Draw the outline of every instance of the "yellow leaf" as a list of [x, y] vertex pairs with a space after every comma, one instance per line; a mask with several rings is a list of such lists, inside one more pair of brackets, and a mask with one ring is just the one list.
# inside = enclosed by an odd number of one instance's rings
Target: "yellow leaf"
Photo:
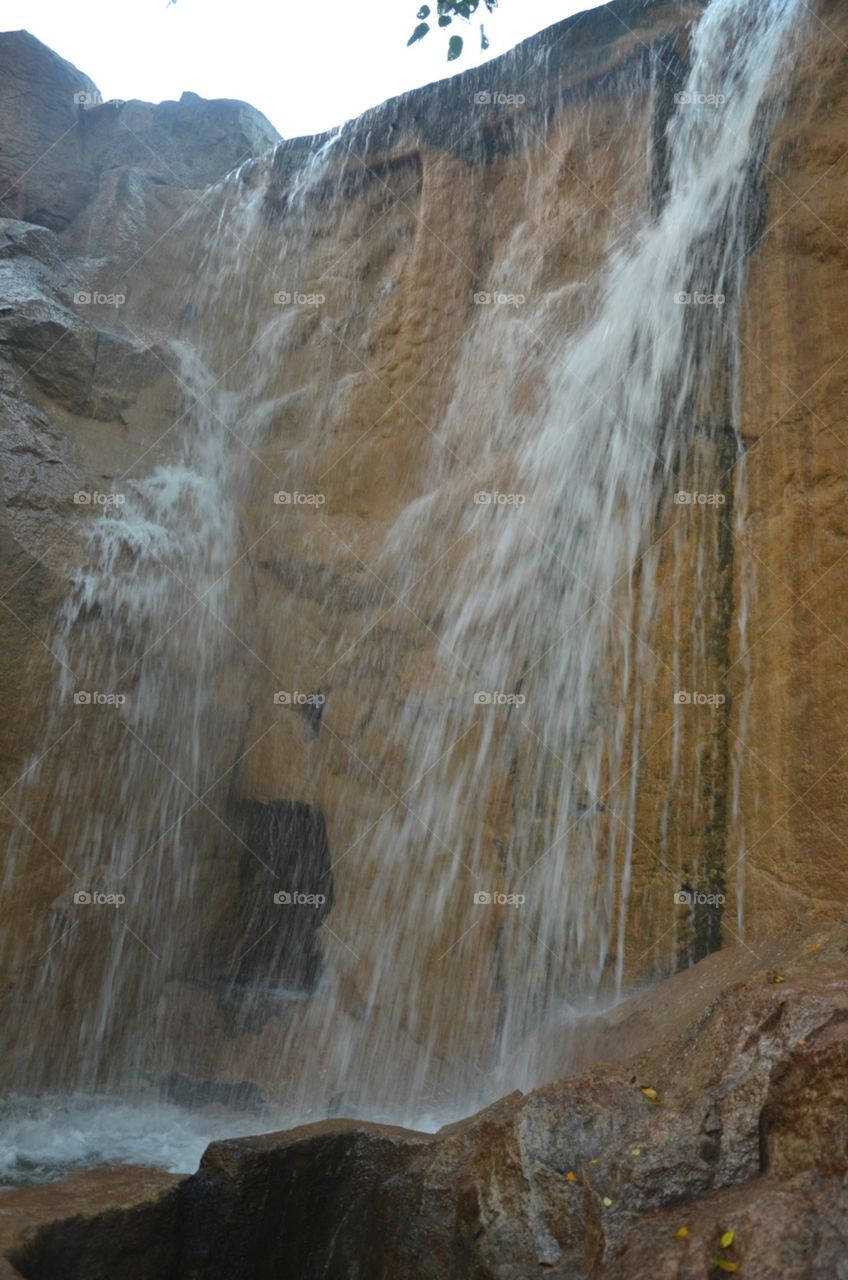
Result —
[[573, 1183], [577, 1181], [577, 1176], [573, 1171], [569, 1171], [565, 1176], [567, 1181], [570, 1183]]
[[726, 1249], [731, 1247], [735, 1239], [735, 1230], [728, 1230], [722, 1234], [720, 1241], [721, 1247]]
[[814, 953], [819, 951], [823, 948], [823, 943], [819, 942], [810, 947], [810, 953]]
[[784, 977], [780, 975], [775, 973], [773, 976], [772, 981], [775, 984], [781, 984], [785, 981]]
[[658, 1105], [658, 1096], [656, 1091], [652, 1087], [646, 1086], [640, 1086], [640, 1090], [645, 1098], [652, 1105]]
[[641, 1153], [641, 1148], [637, 1147], [631, 1148], [631, 1155], [638, 1157]]
[[677, 1237], [683, 1239], [687, 1238], [689, 1235], [689, 1231], [686, 1226], [682, 1226], [677, 1230], [676, 1235]]
[[603, 1197], [603, 1202], [604, 1206], [608, 1207], [612, 1206], [613, 1202], [611, 1198], [607, 1197]]
[[741, 1264], [738, 1262], [734, 1262], [724, 1259], [716, 1258], [714, 1261], [716, 1266], [720, 1268], [723, 1271], [730, 1273], [738, 1271]]

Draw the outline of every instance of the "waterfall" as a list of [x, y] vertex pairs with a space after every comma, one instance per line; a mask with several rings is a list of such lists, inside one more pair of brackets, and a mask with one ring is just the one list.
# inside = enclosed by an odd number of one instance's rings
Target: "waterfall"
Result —
[[[705, 804], [697, 762], [722, 748], [718, 717], [696, 717], [680, 695], [728, 696], [713, 681], [728, 584], [722, 529], [745, 511], [738, 432], [739, 334], [748, 262], [762, 218], [762, 173], [802, 0], [712, 0], [692, 32], [687, 67], [675, 80], [664, 45], [653, 51], [658, 72], [634, 164], [641, 204], [612, 202], [603, 260], [585, 259], [569, 284], [548, 287], [529, 192], [504, 254], [471, 283], [448, 413], [427, 424], [407, 403], [415, 474], [393, 474], [394, 438], [382, 438], [380, 389], [362, 458], [368, 487], [350, 497], [339, 482], [338, 397], [371, 369], [367, 342], [350, 347], [348, 320], [372, 304], [365, 284], [346, 281], [344, 260], [361, 231], [346, 225], [348, 204], [387, 128], [378, 111], [336, 133], [316, 152], [291, 143], [235, 173], [186, 219], [187, 270], [168, 305], [183, 318], [182, 338], [162, 352], [185, 396], [176, 424], [149, 459], [112, 485], [118, 499], [96, 520], [52, 641], [62, 672], [18, 809], [25, 819], [5, 872], [6, 890], [28, 871], [32, 831], [60, 852], [69, 874], [51, 920], [37, 923], [39, 963], [23, 968], [13, 1005], [13, 1081], [19, 1088], [127, 1091], [170, 1074], [237, 1083], [256, 1079], [294, 1117], [323, 1116], [328, 1108], [417, 1122], [456, 1113], [541, 1077], [544, 1035], [652, 973], [666, 973], [722, 942], [721, 912], [680, 912], [679, 891], [727, 895], [721, 851], [707, 845], [694, 861], [677, 839], [681, 816]], [[627, 950], [636, 863], [658, 880], [657, 948], [646, 964]], [[373, 816], [339, 848], [326, 834], [352, 785], [367, 795]], [[299, 791], [259, 793], [251, 779], [257, 756], [299, 780]], [[387, 204], [417, 180], [414, 155], [379, 171]], [[646, 781], [644, 763], [659, 738], [673, 742], [671, 775]], [[521, 145], [556, 151], [557, 131], [539, 111]], [[269, 617], [262, 574], [285, 585], [290, 606]], [[640, 832], [646, 804], [656, 810], [660, 845], [649, 847]], [[302, 359], [307, 340], [329, 363], [311, 370]], [[383, 516], [370, 527], [366, 493], [379, 496]], [[653, 723], [659, 689], [670, 716], [666, 728]], [[432, 282], [433, 332], [446, 301]], [[73, 898], [111, 894], [109, 911]]]

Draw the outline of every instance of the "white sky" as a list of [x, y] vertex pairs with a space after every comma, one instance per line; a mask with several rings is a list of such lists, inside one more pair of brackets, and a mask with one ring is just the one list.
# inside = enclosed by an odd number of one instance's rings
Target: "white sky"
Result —
[[[479, 23], [455, 22], [447, 32], [434, 27], [424, 41], [407, 49], [421, 0], [179, 0], [169, 7], [164, 0], [0, 0], [0, 30], [26, 29], [90, 76], [106, 97], [160, 101], [190, 90], [204, 97], [241, 98], [262, 110], [285, 137], [315, 132], [334, 126], [395, 94], [467, 68], [503, 52], [527, 36], [575, 12], [595, 7], [601, 0], [501, 0], [501, 8], [483, 18], [492, 45], [485, 56], [479, 50]], [[458, 63], [446, 64], [447, 38], [453, 31], [466, 37], [465, 51]]]

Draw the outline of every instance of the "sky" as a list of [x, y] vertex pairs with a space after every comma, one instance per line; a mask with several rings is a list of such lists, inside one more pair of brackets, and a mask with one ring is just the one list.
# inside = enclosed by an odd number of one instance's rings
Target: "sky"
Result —
[[[0, 0], [0, 30], [26, 29], [91, 77], [105, 97], [154, 101], [177, 98], [185, 89], [209, 97], [241, 98], [262, 110], [285, 137], [326, 130], [398, 93], [467, 68], [503, 52], [531, 34], [571, 14], [596, 6], [601, 0], [502, 0], [499, 9], [483, 18], [491, 45], [486, 55], [479, 50], [479, 23], [455, 22], [448, 33], [434, 28], [423, 41], [407, 49], [421, 0], [175, 0]], [[466, 37], [465, 51], [458, 63], [446, 64], [447, 38], [453, 31]]]

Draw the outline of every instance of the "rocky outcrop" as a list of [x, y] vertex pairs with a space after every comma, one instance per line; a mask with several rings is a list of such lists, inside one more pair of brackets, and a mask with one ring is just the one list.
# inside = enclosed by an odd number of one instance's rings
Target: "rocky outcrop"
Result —
[[4, 34], [0, 47], [0, 113], [4, 122], [0, 154], [0, 193], [3, 214], [59, 229], [67, 226], [92, 193], [83, 162], [78, 123], [81, 104], [98, 100], [99, 93], [90, 78], [56, 55], [25, 31]]
[[599, 1018], [583, 1048], [587, 1066], [526, 1095], [515, 1093], [472, 1117], [431, 1134], [350, 1121], [326, 1122], [279, 1134], [213, 1143], [195, 1176], [181, 1181], [131, 1170], [79, 1175], [51, 1187], [50, 1209], [41, 1188], [0, 1196], [6, 1257], [30, 1280], [267, 1280], [297, 1279], [520, 1280], [543, 1273], [566, 1280], [709, 1280], [734, 1270], [753, 1280], [842, 1275], [848, 1168], [845, 1137], [848, 1088], [848, 931], [844, 926], [825, 935], [794, 934], [758, 957], [744, 947], [732, 947]]
[[4, 122], [0, 143], [0, 211], [3, 215], [65, 231], [95, 196], [99, 185], [113, 170], [127, 168], [167, 186], [203, 189], [243, 162], [267, 150], [280, 137], [270, 123], [256, 109], [238, 101], [207, 101], [185, 92], [178, 103], [105, 102], [93, 81], [25, 31], [5, 32], [0, 40], [0, 117]]

